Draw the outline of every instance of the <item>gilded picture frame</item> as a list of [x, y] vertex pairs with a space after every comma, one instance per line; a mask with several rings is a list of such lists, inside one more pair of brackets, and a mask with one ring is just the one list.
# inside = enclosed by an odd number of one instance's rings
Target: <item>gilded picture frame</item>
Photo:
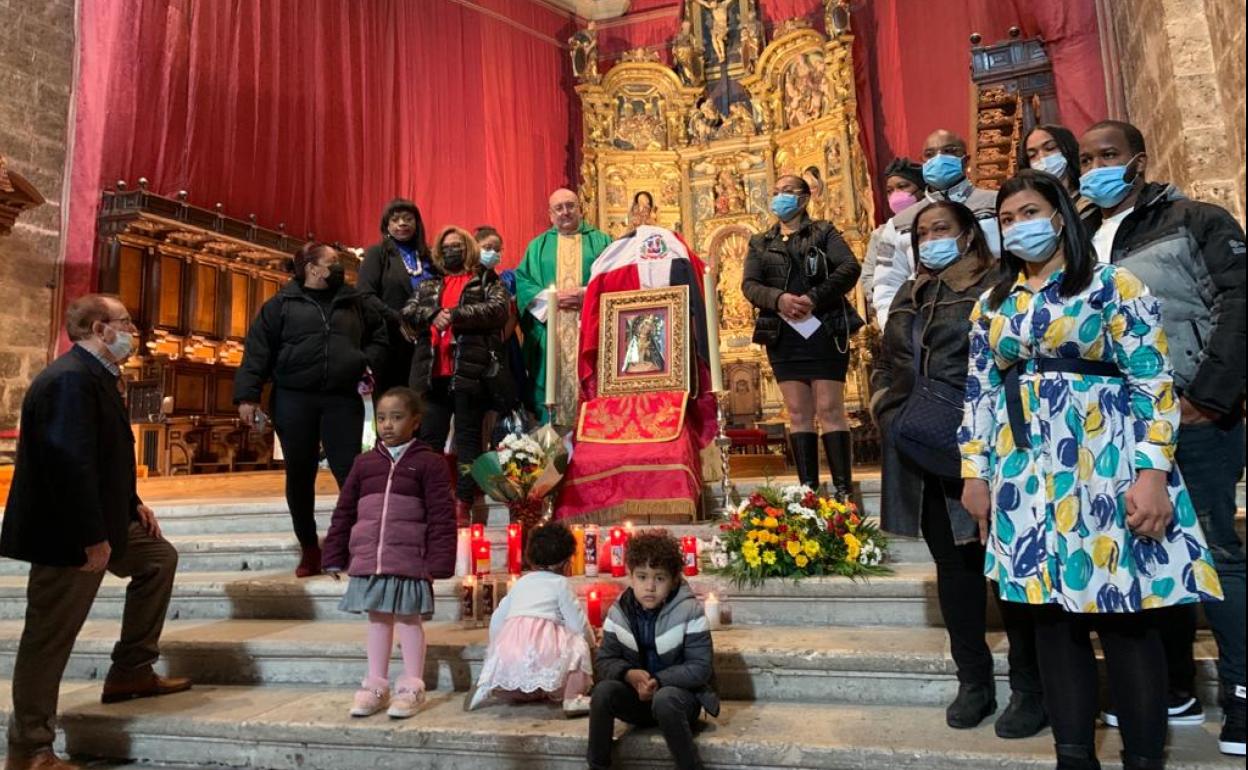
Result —
[[673, 286], [639, 291], [606, 293], [601, 298], [601, 322], [599, 331], [598, 394], [609, 396], [661, 391], [688, 390], [690, 386], [689, 286]]

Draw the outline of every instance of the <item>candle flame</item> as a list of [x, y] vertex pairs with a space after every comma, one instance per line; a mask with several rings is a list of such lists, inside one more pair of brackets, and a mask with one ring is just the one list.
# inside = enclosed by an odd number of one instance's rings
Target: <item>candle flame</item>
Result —
[[598, 591], [596, 590], [591, 590], [589, 593], [589, 597], [592, 599], [597, 599], [598, 597]]

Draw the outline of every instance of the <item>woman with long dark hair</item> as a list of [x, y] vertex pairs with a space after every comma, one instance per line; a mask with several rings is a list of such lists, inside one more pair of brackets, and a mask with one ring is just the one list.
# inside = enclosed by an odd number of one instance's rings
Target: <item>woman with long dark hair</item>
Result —
[[1158, 303], [1134, 275], [1113, 265], [1098, 264], [1071, 197], [1058, 177], [1026, 169], [1002, 186], [997, 205], [1003, 236], [1002, 270], [993, 289], [973, 310], [964, 422], [960, 431], [964, 506], [978, 522], [981, 541], [987, 543], [986, 574], [996, 580], [1003, 600], [1032, 606], [1045, 702], [1053, 727], [1059, 768], [1098, 768], [1093, 735], [1098, 711], [1097, 665], [1089, 634], [1098, 633], [1123, 738], [1124, 768], [1162, 768], [1167, 724], [1165, 658], [1157, 626], [1159, 607], [1221, 599], [1221, 588], [1191, 500], [1173, 463], [1179, 411]]
[[375, 309], [386, 319], [389, 336], [389, 350], [385, 364], [380, 371], [374, 372], [375, 393], [378, 397], [392, 387], [407, 385], [414, 345], [403, 334], [401, 312], [419, 284], [438, 275], [431, 258], [422, 217], [418, 207], [410, 200], [395, 197], [383, 210], [380, 225], [382, 240], [366, 250], [358, 275], [357, 287]]
[[819, 437], [815, 426], [818, 419], [836, 493], [847, 497], [852, 491], [852, 443], [844, 403], [844, 385], [848, 368], [850, 338], [863, 322], [845, 296], [856, 284], [862, 269], [835, 226], [824, 220], [813, 220], [806, 212], [812, 192], [808, 184], [801, 176], [785, 175], [776, 180], [771, 207], [778, 220], [772, 228], [751, 238], [743, 272], [742, 293], [759, 310], [753, 340], [764, 345], [791, 421], [791, 442], [800, 483], [815, 489], [819, 484]]
[[324, 243], [308, 243], [294, 255], [294, 278], [262, 306], [245, 339], [243, 360], [235, 376], [234, 400], [245, 425], [257, 425], [264, 421], [258, 411], [265, 385], [271, 383], [270, 408], [275, 429], [284, 453], [286, 499], [302, 554], [295, 574], [303, 578], [321, 572], [321, 556], [315, 522], [315, 487], [322, 445], [334, 477], [341, 488], [361, 447], [365, 408], [357, 388], [369, 372], [376, 372], [386, 363], [387, 335], [385, 321], [359, 291], [345, 284], [345, 274], [338, 250]]
[[[955, 436], [967, 374], [969, 316], [974, 305], [996, 279], [997, 262], [972, 211], [963, 204], [940, 199], [917, 215], [911, 243], [919, 265], [916, 276], [900, 287], [889, 314], [873, 376], [872, 410], [884, 439], [882, 477], [881, 524], [886, 531], [910, 537], [922, 534], [936, 565], [938, 598], [960, 684], [957, 696], [947, 709], [947, 724], [956, 729], [973, 728], [997, 708], [993, 656], [986, 641], [988, 584], [983, 571], [985, 550], [978, 538], [978, 526], [960, 502], [962, 487]], [[1001, 738], [1024, 738], [1035, 734], [1047, 724], [1036, 660], [1033, 625], [1027, 609], [1002, 602], [1000, 606], [1009, 642], [1011, 700], [994, 729]], [[895, 437], [894, 431], [913, 419], [928, 426], [935, 410], [944, 410], [950, 427], [947, 442], [937, 446]], [[940, 391], [944, 401], [925, 402], [922, 393]], [[931, 462], [937, 453], [948, 455], [945, 463]]]
[[1063, 186], [1075, 201], [1075, 208], [1082, 218], [1096, 208], [1091, 201], [1083, 197], [1080, 192], [1080, 174], [1081, 170], [1078, 139], [1068, 128], [1054, 124], [1042, 124], [1034, 127], [1025, 135], [1018, 148], [1018, 169], [1033, 169], [1050, 173], [1061, 181]]

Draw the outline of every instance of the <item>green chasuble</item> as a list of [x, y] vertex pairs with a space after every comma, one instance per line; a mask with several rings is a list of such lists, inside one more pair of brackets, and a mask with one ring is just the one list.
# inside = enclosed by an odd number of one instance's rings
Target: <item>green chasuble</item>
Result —
[[[550, 421], [545, 406], [546, 370], [546, 324], [529, 312], [534, 301], [549, 287], [568, 288], [569, 278], [577, 278], [576, 285], [583, 288], [588, 281], [593, 263], [610, 242], [610, 236], [582, 221], [579, 230], [581, 252], [579, 276], [559, 275], [559, 245], [561, 237], [553, 227], [529, 242], [523, 259], [515, 271], [517, 290], [517, 305], [520, 310], [520, 324], [524, 336], [523, 353], [532, 389], [531, 397], [542, 423]], [[579, 313], [562, 311], [559, 318], [561, 351], [577, 349], [577, 335], [579, 328]], [[574, 425], [577, 417], [574, 405], [563, 404], [558, 417], [563, 427]], [[580, 381], [574, 366], [570, 371], [562, 372], [561, 380], [567, 378], [569, 387]], [[549, 308], [547, 312], [556, 312], [556, 308]]]

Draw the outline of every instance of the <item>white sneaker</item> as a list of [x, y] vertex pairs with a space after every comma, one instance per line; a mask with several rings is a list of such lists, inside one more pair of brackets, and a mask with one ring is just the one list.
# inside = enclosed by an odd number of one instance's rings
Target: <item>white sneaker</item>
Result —
[[571, 699], [565, 699], [562, 704], [562, 709], [566, 718], [574, 718], [586, 716], [590, 713], [591, 703], [590, 697], [586, 695], [579, 695]]

